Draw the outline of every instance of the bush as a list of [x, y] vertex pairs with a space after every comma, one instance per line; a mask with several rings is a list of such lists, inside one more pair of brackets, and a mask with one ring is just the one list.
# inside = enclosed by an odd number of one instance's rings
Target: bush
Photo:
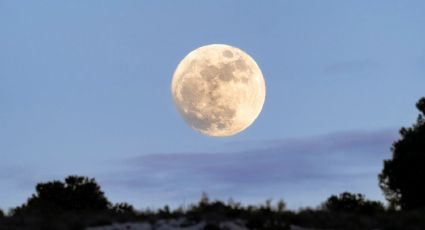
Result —
[[112, 211], [118, 214], [124, 214], [135, 215], [136, 213], [136, 211], [132, 205], [124, 202], [125, 203], [118, 203], [112, 206]]
[[12, 210], [13, 215], [19, 215], [25, 213], [29, 213], [38, 214], [42, 213], [48, 215], [51, 213], [57, 214], [58, 212], [69, 211], [103, 211], [109, 209], [110, 203], [104, 195], [99, 186], [94, 179], [90, 179], [86, 177], [74, 176], [70, 176], [65, 179], [65, 182], [57, 181], [53, 181], [45, 183], [40, 183], [36, 185], [36, 194], [32, 195], [25, 204]]
[[372, 214], [385, 211], [385, 209], [382, 203], [375, 201], [369, 201], [365, 199], [364, 195], [360, 194], [353, 194], [348, 192], [344, 192], [337, 196], [333, 195], [327, 199], [327, 200], [323, 205], [323, 209], [333, 212], [356, 212], [362, 214]]

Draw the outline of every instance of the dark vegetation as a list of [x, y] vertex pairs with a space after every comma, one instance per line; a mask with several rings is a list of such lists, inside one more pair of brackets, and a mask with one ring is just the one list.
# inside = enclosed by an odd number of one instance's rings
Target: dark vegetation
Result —
[[392, 152], [393, 154], [392, 159], [384, 161], [384, 167], [382, 172], [379, 176], [380, 181], [380, 185], [388, 201], [396, 208], [400, 208], [405, 210], [410, 209], [415, 209], [425, 207], [425, 122], [425, 98], [422, 98], [416, 105], [417, 109], [421, 112], [418, 117], [416, 122], [412, 127], [406, 128], [402, 128], [400, 131], [401, 139], [395, 142], [392, 147]]
[[103, 225], [113, 223], [110, 221], [117, 221], [122, 222], [132, 220], [136, 213], [132, 205], [124, 203], [120, 203], [112, 205], [104, 195], [96, 181], [87, 177], [73, 176], [68, 176], [64, 182], [57, 181], [36, 184], [36, 193], [29, 198], [26, 203], [10, 210], [9, 214], [0, 220], [0, 229], [44, 229], [48, 230], [73, 229], [83, 229], [88, 226]]
[[379, 185], [382, 189], [390, 205], [386, 206], [377, 201], [368, 200], [361, 194], [345, 193], [330, 196], [320, 207], [303, 209], [296, 211], [286, 210], [283, 200], [273, 203], [269, 200], [261, 205], [243, 205], [232, 200], [225, 202], [216, 200], [212, 202], [205, 193], [199, 202], [186, 208], [179, 208], [172, 210], [167, 206], [157, 210], [135, 210], [132, 205], [126, 203], [112, 204], [105, 196], [100, 187], [94, 179], [77, 176], [69, 176], [63, 181], [54, 181], [36, 184], [36, 192], [22, 205], [12, 209], [6, 214], [0, 209], [0, 229], [15, 230], [27, 229], [48, 230], [77, 230], [92, 226], [106, 225], [117, 222], [145, 221], [150, 223], [154, 223], [160, 220], [175, 219], [185, 219], [181, 226], [189, 226], [202, 221], [207, 222], [203, 229], [220, 229], [218, 223], [227, 220], [240, 221], [250, 229], [263, 229], [267, 230], [282, 229], [290, 229], [292, 225], [320, 229], [373, 229], [394, 230], [425, 229], [425, 97], [417, 103], [417, 107], [421, 113], [413, 127], [400, 129], [401, 139], [395, 142], [392, 147], [392, 159], [384, 160], [384, 167], [379, 177]]

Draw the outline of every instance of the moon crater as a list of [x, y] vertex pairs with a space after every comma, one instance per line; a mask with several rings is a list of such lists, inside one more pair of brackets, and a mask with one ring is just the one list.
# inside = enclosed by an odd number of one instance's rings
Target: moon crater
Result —
[[172, 93], [174, 102], [178, 110], [187, 123], [194, 129], [204, 134], [212, 136], [228, 136], [233, 135], [247, 128], [257, 117], [261, 111], [265, 98], [265, 83], [261, 71], [258, 66], [252, 58], [241, 50], [237, 48], [226, 45], [209, 45], [198, 48], [187, 55], [179, 64], [174, 74], [172, 84]]

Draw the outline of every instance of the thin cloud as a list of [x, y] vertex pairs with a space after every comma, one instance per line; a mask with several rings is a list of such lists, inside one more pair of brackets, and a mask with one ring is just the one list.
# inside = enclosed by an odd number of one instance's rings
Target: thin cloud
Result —
[[[336, 190], [343, 188], [349, 189], [356, 186], [366, 194], [372, 190], [375, 197], [378, 192], [377, 175], [381, 169], [383, 160], [390, 157], [390, 145], [397, 137], [397, 130], [393, 129], [372, 131], [353, 131], [336, 133], [308, 138], [264, 141], [263, 148], [233, 152], [209, 153], [167, 153], [151, 154], [124, 160], [123, 168], [115, 177], [108, 179], [107, 184], [119, 185], [128, 189], [163, 198], [164, 202], [172, 202], [182, 198], [196, 199], [203, 190], [223, 198], [233, 196], [243, 200], [243, 194], [265, 198], [272, 196], [279, 190], [296, 200], [320, 190], [324, 190], [327, 194], [341, 192]], [[370, 188], [369, 184], [376, 184], [375, 188]], [[248, 143], [239, 143], [243, 145]]]

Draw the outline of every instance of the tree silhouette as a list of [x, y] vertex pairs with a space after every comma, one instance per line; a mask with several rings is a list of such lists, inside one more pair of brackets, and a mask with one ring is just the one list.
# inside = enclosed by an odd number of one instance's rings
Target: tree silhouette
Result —
[[333, 195], [327, 199], [327, 200], [323, 205], [324, 209], [334, 212], [354, 212], [366, 214], [370, 214], [379, 212], [384, 210], [384, 206], [380, 202], [374, 201], [370, 201], [365, 199], [364, 195], [360, 194], [355, 194], [347, 192], [343, 192], [338, 196]]
[[100, 188], [100, 187], [94, 179], [90, 179], [86, 177], [74, 176], [70, 176], [65, 179], [65, 183], [59, 181], [55, 181], [44, 183], [40, 183], [36, 185], [36, 194], [32, 195], [32, 197], [28, 199], [27, 203], [15, 209], [13, 213], [18, 214], [29, 211], [36, 212], [48, 213], [60, 211], [98, 211], [107, 210], [111, 205]]
[[416, 105], [417, 109], [422, 113], [418, 117], [416, 122], [412, 127], [406, 128], [402, 127], [400, 131], [401, 139], [393, 143], [392, 150], [392, 159], [385, 160], [383, 170], [379, 176], [380, 186], [383, 191], [386, 198], [393, 207], [405, 209], [413, 209], [425, 207], [425, 97], [420, 99]]
[[133, 205], [129, 204], [124, 202], [125, 203], [120, 203], [114, 204], [111, 208], [112, 211], [116, 213], [125, 214], [133, 215], [136, 214], [136, 211]]

